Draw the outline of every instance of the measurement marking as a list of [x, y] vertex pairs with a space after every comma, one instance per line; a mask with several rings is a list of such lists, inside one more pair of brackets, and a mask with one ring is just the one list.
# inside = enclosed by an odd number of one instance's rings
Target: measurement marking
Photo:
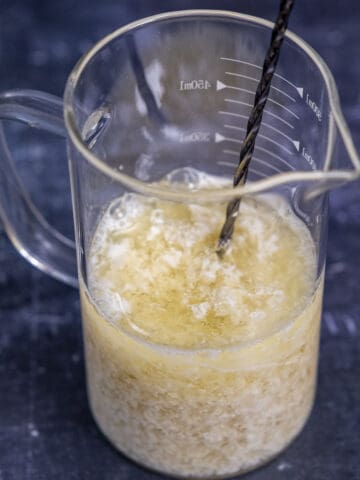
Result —
[[324, 317], [326, 325], [329, 331], [332, 335], [337, 335], [339, 330], [338, 331], [338, 327], [332, 315], [327, 313], [323, 315], [325, 316]]
[[[288, 126], [289, 128], [294, 129], [294, 126], [290, 123], [283, 119], [279, 116], [265, 109], [264, 112], [264, 113], [269, 115], [277, 119]], [[247, 106], [251, 108], [253, 107], [253, 105], [246, 102], [241, 101], [232, 99], [225, 98], [225, 101], [228, 102], [242, 105]], [[234, 115], [238, 115], [236, 114], [234, 113]]]
[[[281, 135], [293, 144], [297, 150], [298, 151], [299, 151], [300, 145], [299, 141], [296, 141], [291, 138], [280, 130], [267, 123], [263, 121], [262, 121], [261, 125], [266, 127], [276, 132]], [[248, 119], [248, 116], [231, 112], [223, 111], [218, 111], [219, 114], [228, 115], [237, 117], [242, 118], [246, 120]]]
[[314, 113], [318, 121], [321, 122], [322, 120], [322, 112], [321, 110], [315, 101], [310, 98], [308, 94], [306, 94], [306, 97], [305, 102], [310, 108]]
[[[229, 166], [234, 167], [234, 168], [238, 166], [238, 164], [230, 162], [220, 160], [220, 161], [216, 162], [220, 165]], [[223, 149], [223, 153], [237, 156], [237, 157], [239, 156], [239, 152], [234, 150], [225, 149], [224, 151]]]
[[[243, 64], [254, 67], [262, 71], [262, 67], [258, 65], [248, 62], [236, 59], [234, 59], [226, 57], [220, 57], [220, 60], [226, 61], [230, 61]], [[298, 87], [293, 83], [284, 77], [279, 74], [275, 73], [274, 76], [279, 78], [287, 83], [292, 87], [298, 91], [299, 95], [303, 98], [303, 88], [299, 87]]]
[[179, 142], [181, 143], [200, 142], [210, 142], [211, 140], [211, 136], [210, 132], [195, 131], [193, 132], [180, 134], [179, 138]]
[[261, 70], [262, 70], [262, 67], [260, 66], [249, 62], [236, 59], [234, 59], [227, 57], [220, 57], [221, 60], [228, 61], [232, 61], [238, 63], [244, 64], [247, 65], [252, 66]]
[[250, 166], [249, 168], [249, 172], [250, 171], [255, 174], [259, 176], [267, 178], [267, 177], [270, 176], [265, 173], [261, 172], [258, 170], [254, 168], [252, 167], [254, 166]]
[[[267, 167], [273, 170], [278, 173], [283, 173], [283, 171], [282, 171], [271, 164], [255, 156], [253, 157], [252, 157], [256, 162], [262, 164]], [[251, 170], [251, 166], [250, 164], [250, 168]]]
[[229, 137], [226, 137], [221, 134], [220, 134], [216, 132], [215, 135], [215, 143], [218, 143], [224, 141], [229, 141], [234, 142], [240, 144], [244, 143], [240, 140]]
[[180, 91], [199, 90], [206, 90], [212, 87], [211, 83], [207, 80], [203, 79], [195, 79], [188, 81], [180, 80], [179, 89]]
[[[256, 145], [254, 150], [260, 150], [266, 153], [285, 164], [289, 169], [295, 171], [294, 167], [281, 157], [272, 152], [265, 148]], [[218, 143], [222, 141], [231, 141], [233, 142], [242, 144], [242, 141], [224, 136], [218, 133], [215, 133], [215, 142]]]
[[[233, 163], [225, 161], [217, 161], [218, 165], [228, 167], [234, 168], [234, 169], [238, 166], [234, 163]], [[264, 177], [268, 177], [269, 175], [266, 174], [255, 169], [251, 166], [249, 167], [252, 172], [260, 176]], [[255, 160], [255, 157], [252, 158]], [[224, 152], [226, 152], [225, 150]]]
[[293, 144], [297, 150], [298, 152], [300, 146], [299, 141], [296, 141], [292, 139], [292, 138], [285, 134], [283, 132], [269, 124], [265, 122], [262, 122], [262, 125], [276, 132], [281, 135]]
[[313, 170], [317, 170], [317, 166], [311, 154], [307, 151], [305, 147], [302, 147], [301, 155], [307, 162], [311, 168]]
[[[252, 160], [253, 161], [254, 160], [259, 163], [260, 163], [271, 169], [272, 169], [278, 173], [282, 173], [284, 172], [280, 170], [271, 164], [253, 155]], [[223, 153], [236, 156], [239, 157], [239, 152], [232, 150], [225, 149], [224, 151], [223, 149]], [[232, 166], [237, 167], [237, 164], [228, 162], [225, 162], [221, 163], [223, 161], [220, 161], [216, 162], [220, 165], [222, 165], [226, 166], [225, 163], [229, 166], [231, 165]]]
[[[242, 74], [231, 72], [226, 71], [225, 74], [229, 75], [243, 78], [257, 82], [258, 82], [261, 80], [259, 79]], [[282, 94], [291, 100], [291, 101], [296, 102], [296, 99], [287, 93], [280, 89], [272, 85], [271, 84], [270, 88]]]
[[[217, 79], [217, 83], [216, 90], [221, 90], [225, 88], [226, 88], [247, 93], [254, 95], [255, 95], [255, 92], [244, 88], [227, 85], [226, 85], [222, 82], [218, 80]], [[299, 120], [301, 118], [296, 114], [292, 111], [292, 110], [271, 98], [266, 99], [272, 103], [279, 106], [285, 110], [294, 117]]]
[[[235, 150], [232, 150], [226, 149], [222, 151], [224, 152], [222, 153], [228, 153], [230, 155], [236, 155], [238, 157], [240, 154], [241, 153]], [[231, 164], [233, 167], [237, 167], [238, 165], [237, 163], [233, 163]], [[217, 163], [220, 165], [221, 160]], [[231, 163], [229, 162], [228, 162], [229, 164]]]
[[[259, 133], [258, 136], [272, 143], [280, 148], [290, 155], [294, 154], [288, 149], [282, 145], [277, 142], [273, 140], [269, 137], [265, 135]], [[224, 127], [227, 128], [235, 130], [242, 131], [246, 133], [246, 129], [245, 128], [227, 124], [225, 124]]]
[[352, 317], [351, 317], [347, 315], [344, 318], [344, 322], [347, 329], [347, 330], [351, 336], [355, 336], [357, 332], [357, 327]]
[[290, 81], [281, 75], [275, 73], [275, 76], [279, 78], [284, 81], [297, 90], [301, 98], [303, 98], [303, 91], [304, 91], [303, 87], [298, 87]]
[[295, 168], [285, 160], [281, 157], [275, 154], [267, 149], [264, 148], [259, 146], [255, 146], [255, 150], [257, 149], [269, 154], [271, 156], [277, 159], [286, 165], [287, 165], [288, 168], [294, 171], [295, 171]]
[[246, 89], [241, 87], [237, 87], [229, 85], [226, 85], [226, 89], [227, 88], [235, 90], [240, 91], [247, 93], [251, 93], [249, 94], [255, 95], [255, 92], [251, 90]]
[[268, 98], [268, 101], [277, 105], [281, 107], [286, 110], [286, 111], [292, 115], [298, 120], [301, 118], [291, 110], [280, 103], [276, 101], [271, 98]]
[[258, 82], [259, 82], [260, 79], [242, 74], [226, 71], [225, 74], [234, 76], [239, 77], [240, 77], [251, 80]]
[[246, 120], [248, 120], [248, 116], [244, 115], [245, 114], [240, 114], [232, 112], [222, 111], [218, 111], [219, 114], [228, 115], [236, 117], [242, 118]]

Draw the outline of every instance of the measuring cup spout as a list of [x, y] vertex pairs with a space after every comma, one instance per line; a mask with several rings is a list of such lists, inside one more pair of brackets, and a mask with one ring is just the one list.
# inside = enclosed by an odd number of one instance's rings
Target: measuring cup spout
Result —
[[323, 168], [319, 173], [319, 178], [310, 183], [304, 191], [304, 198], [310, 199], [325, 193], [360, 178], [360, 159], [355, 147], [347, 124], [340, 108], [336, 88], [332, 100], [332, 108], [330, 115], [327, 148]]

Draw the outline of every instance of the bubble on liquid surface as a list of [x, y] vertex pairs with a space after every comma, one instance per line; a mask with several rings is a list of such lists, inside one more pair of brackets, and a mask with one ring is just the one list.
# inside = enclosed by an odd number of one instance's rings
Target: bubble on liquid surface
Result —
[[152, 210], [150, 217], [152, 224], [157, 225], [163, 225], [165, 221], [164, 216], [164, 211], [161, 209], [157, 208], [157, 209]]
[[173, 171], [166, 176], [167, 181], [172, 184], [180, 184], [181, 186], [185, 186], [191, 189], [195, 189], [200, 187], [201, 181], [201, 176], [200, 172], [190, 167], [185, 167]]
[[195, 168], [189, 167], [185, 167], [174, 170], [165, 177], [165, 180], [171, 184], [177, 184], [181, 186], [186, 187], [190, 190], [202, 189], [217, 188], [217, 189], [231, 186], [231, 178], [220, 177], [196, 170]]
[[137, 219], [141, 216], [144, 211], [145, 207], [145, 202], [135, 194], [127, 193], [117, 201], [112, 204], [109, 210], [109, 217], [116, 221], [116, 229], [122, 231], [127, 230], [134, 226]]
[[148, 181], [151, 177], [150, 173], [152, 168], [154, 164], [154, 160], [151, 155], [145, 154], [141, 154], [137, 160], [135, 166], [135, 177], [143, 181]]

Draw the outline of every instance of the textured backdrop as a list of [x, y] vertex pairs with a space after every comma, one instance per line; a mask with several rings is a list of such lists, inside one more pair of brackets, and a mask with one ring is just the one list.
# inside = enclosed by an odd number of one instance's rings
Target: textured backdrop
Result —
[[[136, 466], [117, 453], [98, 432], [88, 410], [85, 390], [78, 293], [34, 270], [15, 251], [0, 228], [0, 480], [153, 480], [162, 478]], [[360, 480], [360, 281], [360, 185], [355, 183], [332, 194], [328, 260], [318, 390], [314, 411], [304, 431], [285, 453], [265, 468], [246, 477], [253, 480]], [[163, 11], [185, 8], [219, 8], [245, 12], [273, 19], [279, 2], [271, 0], [217, 0], [174, 0], [162, 1], [144, 0], [70, 1], [2, 0], [0, 6], [0, 89], [23, 88], [40, 89], [61, 96], [67, 76], [80, 55], [99, 38], [131, 20]], [[290, 27], [309, 42], [324, 58], [333, 72], [338, 84], [343, 107], [356, 144], [360, 149], [360, 60], [360, 2], [353, 0], [342, 2], [334, 0], [302, 0], [297, 2]], [[7, 126], [11, 146], [23, 179], [38, 205], [62, 232], [72, 235], [69, 189], [63, 140], [13, 124]]]

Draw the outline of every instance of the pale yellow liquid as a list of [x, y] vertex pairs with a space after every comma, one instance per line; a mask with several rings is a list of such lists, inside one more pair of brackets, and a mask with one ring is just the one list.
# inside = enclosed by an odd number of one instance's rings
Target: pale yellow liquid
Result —
[[303, 223], [295, 217], [283, 199], [273, 196], [243, 201], [230, 249], [221, 261], [215, 253], [216, 240], [224, 218], [224, 205], [187, 205], [128, 195], [112, 204], [99, 223], [89, 254], [88, 269], [90, 298], [83, 287], [81, 293], [85, 341], [88, 387], [91, 407], [100, 428], [117, 448], [143, 465], [177, 476], [203, 478], [228, 476], [254, 468], [273, 457], [289, 443], [303, 426], [313, 403], [318, 355], [318, 340], [322, 295], [322, 282], [315, 282], [315, 253], [310, 235]]

